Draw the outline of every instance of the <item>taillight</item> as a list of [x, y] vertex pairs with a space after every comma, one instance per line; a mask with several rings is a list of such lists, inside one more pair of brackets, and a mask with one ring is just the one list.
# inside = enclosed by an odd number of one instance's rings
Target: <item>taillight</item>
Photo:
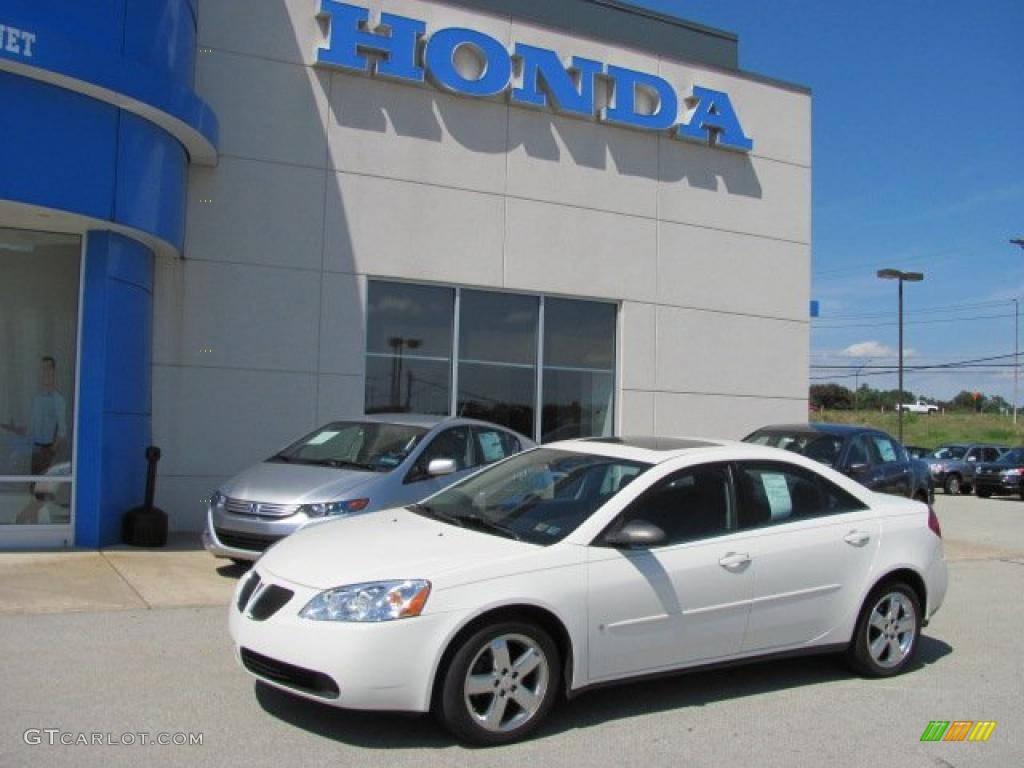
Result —
[[929, 504], [928, 526], [940, 539], [942, 536], [940, 524], [937, 516], [933, 508]]

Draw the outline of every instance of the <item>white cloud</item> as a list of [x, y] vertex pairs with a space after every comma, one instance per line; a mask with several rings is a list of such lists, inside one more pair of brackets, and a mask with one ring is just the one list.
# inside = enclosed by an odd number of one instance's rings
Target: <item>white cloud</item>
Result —
[[893, 357], [897, 354], [895, 350], [877, 341], [866, 341], [857, 343], [851, 345], [842, 350], [839, 354], [844, 357], [857, 358]]

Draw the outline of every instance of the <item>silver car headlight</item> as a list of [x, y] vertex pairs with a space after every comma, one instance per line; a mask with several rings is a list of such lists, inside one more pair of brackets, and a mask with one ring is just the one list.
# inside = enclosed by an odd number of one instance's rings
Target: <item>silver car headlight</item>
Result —
[[425, 580], [391, 580], [342, 586], [324, 591], [315, 596], [298, 614], [302, 618], [319, 621], [380, 622], [417, 616], [421, 614], [431, 590], [430, 582]]
[[315, 518], [353, 514], [365, 510], [369, 503], [369, 498], [360, 498], [342, 501], [308, 504], [300, 506], [298, 511], [303, 512], [310, 518]]
[[211, 506], [219, 510], [224, 510], [226, 506], [227, 497], [219, 491], [215, 491], [211, 499]]

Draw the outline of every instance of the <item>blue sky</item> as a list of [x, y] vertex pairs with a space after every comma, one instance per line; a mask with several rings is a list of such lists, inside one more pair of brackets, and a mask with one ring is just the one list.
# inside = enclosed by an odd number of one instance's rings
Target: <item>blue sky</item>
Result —
[[[1007, 242], [1024, 234], [1024, 3], [1019, 0], [830, 2], [823, 0], [633, 0], [639, 4], [739, 35], [740, 68], [808, 86], [813, 90], [813, 185], [812, 296], [821, 302], [821, 317], [811, 323], [811, 383], [825, 376], [851, 387], [858, 381], [882, 388], [896, 388], [896, 374], [864, 376], [874, 369], [827, 371], [821, 365], [895, 365], [897, 341], [895, 282], [876, 279], [876, 270], [887, 267], [924, 272], [925, 282], [905, 285], [905, 365], [941, 364], [997, 357], [1004, 368], [977, 367], [905, 373], [905, 389], [927, 397], [949, 398], [963, 389], [1013, 397], [1014, 297], [1024, 298], [1024, 250]], [[1024, 403], [1024, 375], [1021, 371], [1020, 400]]]

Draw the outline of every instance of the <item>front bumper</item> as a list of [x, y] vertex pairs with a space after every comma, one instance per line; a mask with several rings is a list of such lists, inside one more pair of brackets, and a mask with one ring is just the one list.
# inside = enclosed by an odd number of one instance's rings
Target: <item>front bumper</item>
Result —
[[321, 590], [286, 582], [258, 567], [253, 570], [265, 585], [272, 585], [294, 594], [268, 618], [254, 619], [252, 615], [262, 616], [257, 604], [262, 595], [253, 593], [241, 611], [237, 604], [249, 577], [241, 579], [229, 611], [229, 629], [238, 663], [257, 679], [285, 691], [340, 708], [422, 712], [429, 711], [435, 671], [442, 652], [454, 628], [454, 614], [441, 613], [377, 623], [314, 621], [298, 617], [299, 611]]
[[299, 513], [283, 518], [270, 519], [239, 515], [209, 508], [205, 527], [202, 534], [202, 542], [207, 551], [217, 557], [245, 560], [257, 560], [269, 546], [297, 530], [310, 521], [304, 514]]
[[925, 583], [927, 591], [927, 604], [925, 608], [924, 624], [926, 625], [943, 604], [948, 588], [948, 570], [944, 555], [944, 547], [940, 538], [936, 543], [932, 558], [929, 566], [925, 573]]
[[1021, 477], [1007, 477], [999, 475], [976, 475], [974, 485], [976, 491], [989, 492], [995, 495], [1007, 495], [1020, 493], [1022, 489]]

